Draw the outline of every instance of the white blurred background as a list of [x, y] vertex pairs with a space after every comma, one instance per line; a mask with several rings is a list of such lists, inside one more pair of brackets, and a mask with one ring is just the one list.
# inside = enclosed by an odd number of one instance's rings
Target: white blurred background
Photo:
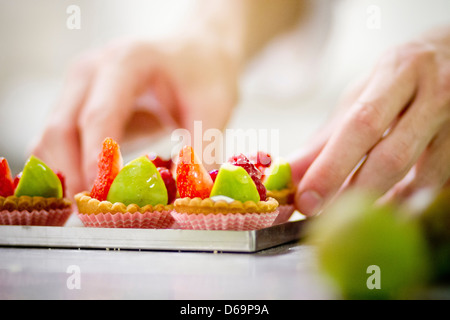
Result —
[[[315, 8], [314, 14], [295, 31], [276, 40], [249, 67], [248, 71], [242, 78], [242, 98], [230, 123], [229, 128], [262, 128], [279, 130], [279, 153], [285, 156], [305, 144], [323, 122], [336, 103], [342, 91], [349, 82], [368, 72], [380, 54], [390, 46], [409, 40], [432, 27], [443, 24], [450, 24], [450, 0], [311, 0]], [[61, 88], [63, 78], [69, 62], [82, 51], [103, 45], [117, 37], [130, 34], [146, 37], [158, 37], [175, 30], [178, 23], [191, 8], [195, 0], [38, 0], [0, 0], [0, 155], [7, 158], [14, 173], [22, 169], [30, 142], [40, 132]], [[65, 10], [71, 5], [78, 5], [81, 11], [81, 30], [71, 30], [65, 25], [69, 15]], [[379, 20], [373, 24], [374, 10], [379, 10]]]

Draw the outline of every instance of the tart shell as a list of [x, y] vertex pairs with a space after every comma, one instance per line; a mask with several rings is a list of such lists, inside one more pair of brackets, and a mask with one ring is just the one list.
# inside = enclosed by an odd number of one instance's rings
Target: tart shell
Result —
[[242, 202], [236, 200], [230, 203], [224, 200], [215, 201], [210, 198], [203, 199], [199, 198], [195, 198], [191, 199], [186, 197], [175, 200], [174, 205], [174, 210], [180, 213], [193, 213], [206, 215], [211, 213], [215, 214], [224, 213], [255, 213], [262, 214], [272, 212], [278, 208], [278, 202], [273, 198], [269, 198], [265, 201], [254, 202], [252, 201]]
[[295, 210], [294, 203], [294, 199], [296, 191], [296, 187], [291, 183], [287, 188], [280, 190], [267, 190], [267, 196], [272, 197], [279, 202], [279, 214], [274, 223], [274, 224], [278, 224], [286, 222], [290, 219]]
[[155, 206], [149, 205], [142, 207], [135, 204], [126, 205], [122, 203], [112, 203], [108, 201], [100, 201], [89, 196], [88, 192], [76, 194], [75, 198], [78, 210], [78, 216], [86, 227], [119, 228], [154, 228], [161, 229], [173, 227], [175, 221], [171, 214], [174, 205], [157, 205]]
[[234, 201], [230, 203], [223, 200], [215, 201], [209, 198], [205, 199], [196, 198], [192, 199], [188, 198], [182, 198], [175, 201], [172, 214], [179, 228], [183, 229], [204, 230], [252, 230], [265, 228], [271, 226], [274, 222], [279, 213], [278, 208], [278, 203], [274, 198], [269, 198], [265, 201], [260, 201], [257, 203], [250, 201], [243, 203], [239, 201]]
[[19, 197], [14, 196], [0, 197], [0, 225], [24, 225], [47, 226], [63, 226], [67, 221], [73, 211], [72, 204], [68, 199], [62, 198], [50, 198], [21, 196]]
[[277, 200], [280, 205], [293, 204], [296, 191], [296, 187], [292, 184], [288, 186], [288, 187], [281, 190], [267, 190], [267, 197], [271, 197]]

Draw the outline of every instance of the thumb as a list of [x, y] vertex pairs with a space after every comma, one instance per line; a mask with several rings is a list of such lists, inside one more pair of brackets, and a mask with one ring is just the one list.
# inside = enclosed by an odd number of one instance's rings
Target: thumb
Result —
[[307, 149], [303, 149], [295, 153], [288, 157], [288, 161], [291, 167], [293, 183], [297, 186], [312, 163], [318, 155], [322, 149], [325, 143], [314, 145], [316, 146]]
[[[294, 184], [298, 188], [305, 174], [308, 170], [311, 165], [316, 159], [319, 155], [326, 144], [331, 134], [333, 125], [333, 121], [331, 121], [321, 130], [319, 132], [311, 143], [290, 156], [287, 159], [291, 166], [292, 175], [292, 179]], [[299, 205], [300, 203], [299, 198], [301, 195], [297, 193], [295, 196], [295, 201], [294, 201], [297, 211], [302, 212]]]
[[328, 140], [331, 134], [334, 121], [332, 120], [323, 127], [315, 136], [309, 143], [309, 144], [296, 152], [287, 157], [287, 159], [291, 166], [293, 183], [297, 186], [310, 166], [320, 153]]

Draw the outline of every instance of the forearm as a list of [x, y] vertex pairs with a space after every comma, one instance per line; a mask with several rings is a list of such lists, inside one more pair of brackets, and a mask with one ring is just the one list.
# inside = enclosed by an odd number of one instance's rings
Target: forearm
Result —
[[222, 42], [225, 47], [236, 57], [240, 66], [244, 65], [273, 38], [278, 35], [291, 29], [308, 10], [306, 1], [302, 0], [218, 0], [214, 1], [208, 0], [198, 1], [198, 10], [194, 13], [196, 16], [196, 23], [191, 25], [192, 29], [198, 31], [205, 37], [211, 37]]

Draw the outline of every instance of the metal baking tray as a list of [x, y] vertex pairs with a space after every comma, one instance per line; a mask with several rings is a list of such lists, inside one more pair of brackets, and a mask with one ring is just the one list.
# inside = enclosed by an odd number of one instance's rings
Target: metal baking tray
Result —
[[298, 240], [301, 238], [305, 219], [300, 219], [258, 230], [242, 231], [208, 230], [155, 229], [106, 228], [68, 227], [18, 226], [0, 226], [0, 246], [25, 247], [64, 248], [99, 249], [118, 250], [122, 249], [135, 250], [197, 251], [216, 252], [255, 252]]

